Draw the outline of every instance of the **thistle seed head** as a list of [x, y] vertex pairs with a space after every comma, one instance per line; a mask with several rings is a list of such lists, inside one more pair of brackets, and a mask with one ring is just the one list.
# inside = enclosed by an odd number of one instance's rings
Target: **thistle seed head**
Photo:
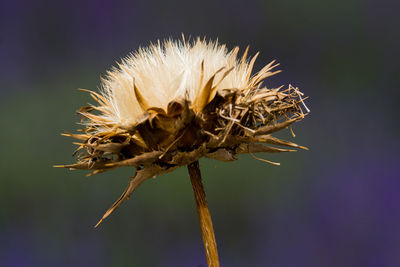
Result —
[[271, 134], [288, 127], [293, 123], [304, 118], [309, 111], [304, 103], [303, 94], [293, 86], [274, 88], [269, 88], [262, 84], [265, 79], [279, 72], [272, 70], [278, 65], [273, 61], [252, 76], [253, 66], [258, 54], [248, 59], [248, 47], [240, 58], [238, 46], [229, 52], [223, 44], [198, 39], [193, 42], [170, 40], [143, 48], [125, 58], [114, 68], [110, 70], [102, 81], [100, 92], [88, 91], [97, 104], [82, 107], [78, 112], [82, 115], [84, 128], [77, 134], [63, 134], [79, 140], [77, 152], [77, 163], [63, 166], [68, 168], [90, 170], [92, 175], [124, 166], [136, 166], [137, 172], [124, 193], [103, 217], [104, 219], [131, 194], [143, 181], [152, 176], [167, 172], [205, 157], [223, 161], [235, 161], [238, 154], [266, 152], [270, 153], [289, 152], [302, 147], [294, 143], [273, 137]]

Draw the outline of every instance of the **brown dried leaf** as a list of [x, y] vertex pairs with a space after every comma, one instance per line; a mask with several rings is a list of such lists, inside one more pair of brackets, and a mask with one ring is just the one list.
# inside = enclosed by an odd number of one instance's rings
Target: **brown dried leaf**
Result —
[[264, 135], [260, 136], [256, 136], [258, 137], [252, 140], [255, 142], [261, 142], [275, 145], [279, 145], [289, 147], [298, 148], [308, 150], [308, 148], [303, 146], [297, 145], [299, 144], [294, 143], [284, 140], [274, 137], [270, 135]]
[[249, 153], [259, 153], [263, 152], [270, 153], [291, 152], [295, 152], [296, 150], [285, 149], [268, 146], [262, 145], [264, 144], [258, 144], [250, 143], [248, 144], [242, 144], [236, 149], [236, 153], [240, 154]]
[[139, 104], [143, 111], [146, 111], [149, 107], [150, 109], [150, 106], [148, 102], [142, 95], [137, 87], [135, 83], [132, 85], [134, 86], [134, 90], [136, 98]]
[[232, 68], [228, 69], [223, 75], [217, 84], [211, 88], [207, 103], [207, 104], [211, 102], [215, 97], [217, 92], [217, 88], [226, 77], [234, 68], [233, 66]]
[[146, 180], [154, 176], [174, 170], [176, 168], [169, 168], [169, 169], [161, 167], [157, 165], [153, 165], [146, 168], [139, 170], [137, 170], [135, 175], [131, 180], [128, 185], [128, 186], [119, 198], [118, 200], [113, 203], [113, 204], [106, 212], [100, 220], [94, 227], [98, 227], [104, 219], [105, 219], [117, 208], [127, 199], [129, 199], [130, 195]]
[[253, 135], [254, 136], [269, 134], [280, 130], [285, 128], [301, 118], [302, 117], [298, 117], [296, 118], [290, 119], [286, 121], [278, 123], [272, 125], [268, 125], [258, 128]]
[[199, 148], [195, 150], [188, 152], [178, 152], [173, 156], [171, 160], [168, 161], [169, 164], [175, 164], [173, 165], [183, 166], [188, 164], [197, 160], [206, 154], [206, 149], [205, 145], [204, 145]]
[[149, 165], [153, 163], [162, 153], [161, 151], [153, 151], [151, 152], [147, 152], [129, 159], [124, 160], [105, 164], [106, 167], [127, 166], [132, 166], [137, 167], [141, 165]]
[[248, 66], [246, 77], [246, 81], [249, 81], [253, 68], [254, 64], [256, 60], [259, 55], [259, 52], [257, 52], [253, 57], [250, 62]]
[[207, 153], [205, 156], [209, 158], [215, 159], [217, 160], [226, 162], [238, 160], [234, 152], [233, 151], [222, 148], [210, 153]]
[[116, 143], [98, 144], [92, 144], [86, 143], [85, 146], [88, 147], [94, 148], [94, 149], [106, 152], [115, 153], [119, 153], [123, 147], [124, 147], [128, 144], [120, 143]]
[[86, 134], [79, 134], [65, 133], [60, 134], [63, 136], [69, 137], [80, 140], [84, 141], [88, 140], [91, 136]]
[[209, 98], [213, 87], [213, 83], [216, 75], [224, 69], [224, 67], [222, 67], [214, 73], [214, 75], [209, 79], [204, 87], [200, 90], [198, 92], [195, 98], [192, 109], [193, 109], [196, 114], [197, 114], [203, 111], [204, 107], [209, 103]]
[[105, 166], [106, 162], [102, 160], [99, 160], [95, 161], [81, 161], [74, 164], [66, 165], [56, 165], [53, 167], [57, 167], [70, 168], [71, 170], [78, 169], [86, 170], [95, 169], [100, 169], [107, 168], [107, 166]]

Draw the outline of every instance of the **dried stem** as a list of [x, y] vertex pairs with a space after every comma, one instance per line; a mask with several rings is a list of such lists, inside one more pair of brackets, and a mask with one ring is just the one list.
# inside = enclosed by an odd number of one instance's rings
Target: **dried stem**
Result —
[[188, 166], [188, 170], [191, 181], [196, 203], [197, 209], [202, 235], [205, 250], [207, 259], [208, 267], [220, 267], [219, 263], [217, 247], [211, 217], [206, 199], [206, 197], [201, 178], [201, 173], [199, 167], [199, 161], [192, 162]]

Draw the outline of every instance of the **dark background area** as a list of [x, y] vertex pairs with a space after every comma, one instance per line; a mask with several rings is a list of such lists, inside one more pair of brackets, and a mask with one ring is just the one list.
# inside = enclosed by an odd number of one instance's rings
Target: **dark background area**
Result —
[[0, 266], [206, 266], [199, 226], [189, 178], [184, 168], [145, 183], [108, 219], [97, 230], [92, 227], [124, 189], [135, 170], [127, 168], [87, 178], [85, 172], [51, 168], [53, 164], [70, 163], [74, 147], [69, 138], [61, 137], [60, 133], [79, 128], [76, 109], [92, 100], [76, 88], [96, 89], [101, 75], [123, 56], [150, 42], [170, 37], [180, 38], [181, 34], [218, 39], [229, 47], [250, 45], [250, 54], [261, 53], [256, 63], [256, 71], [275, 58], [281, 63], [282, 73], [266, 81], [268, 87], [289, 84], [297, 86], [310, 97], [307, 101], [312, 113], [294, 127], [297, 137], [292, 140], [287, 130], [279, 135], [308, 147], [312, 150], [282, 155], [262, 155], [267, 159], [282, 162], [278, 168], [245, 156], [232, 163], [223, 163], [205, 159], [200, 162], [216, 233], [222, 266], [400, 266], [399, 149], [399, 57], [400, 37], [397, 1], [366, 1], [360, 0], [338, 1], [236, 1], [38, 1], [2, 0], [0, 6], [0, 171]]

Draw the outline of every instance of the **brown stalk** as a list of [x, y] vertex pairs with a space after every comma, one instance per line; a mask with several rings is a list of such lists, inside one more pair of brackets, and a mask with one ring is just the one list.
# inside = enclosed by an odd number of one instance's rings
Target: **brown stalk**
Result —
[[191, 181], [196, 203], [198, 216], [202, 234], [203, 242], [206, 254], [207, 259], [208, 267], [220, 267], [218, 256], [216, 241], [213, 227], [211, 217], [206, 199], [206, 197], [202, 182], [200, 169], [199, 168], [199, 161], [194, 161], [188, 165], [188, 170]]

